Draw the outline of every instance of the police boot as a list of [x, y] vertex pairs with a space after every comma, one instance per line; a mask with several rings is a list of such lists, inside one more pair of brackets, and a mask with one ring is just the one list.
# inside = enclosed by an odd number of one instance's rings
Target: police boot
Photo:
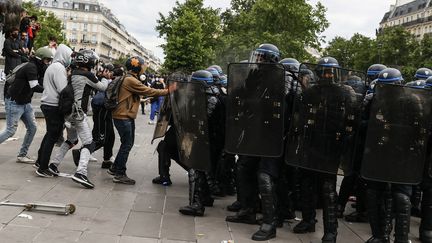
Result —
[[411, 215], [414, 217], [421, 217], [421, 211], [420, 202], [421, 204], [422, 191], [420, 187], [421, 186], [415, 185], [417, 186], [413, 186], [413, 188], [412, 195], [410, 200], [411, 200], [412, 207], [411, 208]]
[[366, 199], [368, 210], [369, 223], [371, 228], [372, 233], [372, 237], [367, 241], [365, 242], [370, 243], [381, 243], [385, 242], [384, 239], [384, 234], [380, 218], [380, 215], [384, 215], [381, 212], [381, 201], [380, 192], [374, 189], [367, 189], [366, 194]]
[[185, 215], [196, 216], [203, 216], [205, 209], [202, 203], [201, 199], [201, 195], [202, 185], [199, 184], [203, 183], [200, 181], [201, 179], [198, 171], [191, 169], [189, 172], [189, 205], [179, 208], [179, 212]]
[[314, 179], [309, 176], [302, 176], [300, 184], [300, 197], [302, 216], [303, 219], [293, 228], [293, 232], [298, 234], [302, 234], [311, 232], [315, 232], [316, 217], [315, 206], [315, 197], [314, 193], [316, 192], [314, 185]]
[[221, 189], [219, 183], [211, 173], [206, 173], [206, 177], [209, 187], [211, 194], [212, 195], [216, 197], [224, 197], [225, 195], [225, 194]]
[[241, 203], [237, 200], [236, 201], [232, 203], [233, 204], [227, 206], [227, 210], [231, 212], [236, 212], [240, 211], [241, 207]]
[[337, 196], [334, 183], [331, 181], [327, 180], [324, 182], [323, 189], [324, 194], [323, 203], [323, 213], [324, 235], [322, 238], [322, 243], [335, 243], [337, 236], [337, 230], [338, 224], [336, 212], [337, 202]]
[[210, 190], [207, 179], [206, 178], [204, 173], [202, 173], [202, 177], [200, 177], [202, 180], [202, 182], [199, 182], [202, 184], [202, 188], [201, 192], [202, 192], [201, 196], [203, 205], [206, 207], [212, 207], [214, 203], [214, 199], [212, 196], [211, 190]]
[[259, 230], [252, 235], [252, 240], [259, 241], [265, 241], [276, 237], [276, 207], [275, 203], [276, 199], [275, 187], [272, 180], [271, 176], [265, 173], [259, 173], [258, 177], [260, 196], [261, 194], [262, 207], [263, 221], [261, 225]]
[[394, 198], [395, 202], [394, 203], [396, 215], [395, 226], [395, 238], [394, 243], [407, 243], [409, 242], [408, 233], [409, 235], [411, 205], [409, 196], [405, 194], [401, 193], [394, 193]]
[[168, 186], [172, 184], [171, 179], [170, 181], [170, 176], [169, 172], [171, 163], [171, 159], [167, 150], [165, 141], [160, 141], [157, 148], [158, 156], [158, 164], [159, 176], [153, 179], [152, 182], [154, 184], [159, 184]]
[[419, 229], [419, 231], [420, 241], [424, 243], [432, 243], [432, 187], [431, 187], [424, 189], [423, 200], [422, 198], [421, 208], [422, 206], [421, 213], [421, 223]]

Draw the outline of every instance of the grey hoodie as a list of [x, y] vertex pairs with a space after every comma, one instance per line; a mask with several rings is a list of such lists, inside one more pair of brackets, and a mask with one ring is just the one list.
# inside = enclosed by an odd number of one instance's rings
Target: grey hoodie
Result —
[[63, 44], [60, 44], [53, 59], [53, 62], [47, 69], [44, 76], [43, 83], [44, 90], [42, 96], [41, 101], [41, 105], [58, 106], [59, 94], [66, 86], [68, 82], [67, 77], [66, 67], [70, 65], [71, 61], [71, 55], [73, 51], [70, 48]]

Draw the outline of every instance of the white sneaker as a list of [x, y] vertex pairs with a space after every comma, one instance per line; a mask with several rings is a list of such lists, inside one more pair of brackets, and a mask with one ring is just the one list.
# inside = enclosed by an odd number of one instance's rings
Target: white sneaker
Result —
[[89, 160], [89, 162], [97, 162], [98, 161], [97, 158], [95, 158], [91, 153]]
[[34, 164], [35, 162], [36, 161], [32, 159], [27, 156], [19, 156], [18, 158], [17, 156], [17, 161], [15, 162], [19, 163], [23, 163]]
[[148, 124], [150, 125], [154, 125], [156, 123], [153, 121], [149, 121]]

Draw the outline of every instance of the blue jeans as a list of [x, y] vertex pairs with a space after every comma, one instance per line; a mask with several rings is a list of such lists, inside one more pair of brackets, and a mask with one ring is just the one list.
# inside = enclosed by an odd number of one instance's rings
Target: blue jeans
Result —
[[20, 105], [15, 102], [10, 100], [10, 98], [5, 98], [6, 122], [6, 127], [0, 134], [0, 143], [2, 143], [15, 134], [17, 129], [19, 120], [21, 119], [26, 127], [27, 130], [18, 156], [26, 156], [35, 135], [37, 129], [35, 117], [34, 112], [30, 103], [24, 105]]
[[128, 158], [130, 152], [134, 144], [135, 128], [135, 122], [133, 119], [123, 120], [117, 119], [113, 119], [116, 128], [120, 136], [121, 144], [114, 162], [113, 167], [116, 175], [126, 175], [126, 165]]
[[160, 97], [156, 97], [153, 99], [157, 99], [155, 101], [151, 103], [151, 109], [150, 120], [153, 121], [155, 117], [156, 113], [158, 113], [161, 105], [163, 101], [164, 97], [162, 96]]

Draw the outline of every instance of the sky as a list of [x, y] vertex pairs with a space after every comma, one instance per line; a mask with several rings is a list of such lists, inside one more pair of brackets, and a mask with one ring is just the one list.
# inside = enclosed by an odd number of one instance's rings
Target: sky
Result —
[[[375, 37], [375, 29], [377, 29], [384, 14], [396, 0], [320, 0], [327, 9], [327, 18], [330, 22], [330, 26], [322, 35], [329, 41], [337, 36], [349, 38], [354, 34], [359, 33], [371, 37]], [[111, 9], [130, 34], [131, 34], [146, 48], [154, 52], [154, 54], [162, 60], [164, 59], [163, 49], [158, 46], [164, 43], [164, 39], [158, 38], [158, 34], [155, 29], [156, 21], [159, 17], [159, 12], [165, 15], [175, 6], [175, 0], [98, 0], [107, 7]], [[230, 0], [205, 0], [205, 5], [224, 10], [230, 6]], [[316, 4], [319, 0], [307, 0], [312, 4]]]

